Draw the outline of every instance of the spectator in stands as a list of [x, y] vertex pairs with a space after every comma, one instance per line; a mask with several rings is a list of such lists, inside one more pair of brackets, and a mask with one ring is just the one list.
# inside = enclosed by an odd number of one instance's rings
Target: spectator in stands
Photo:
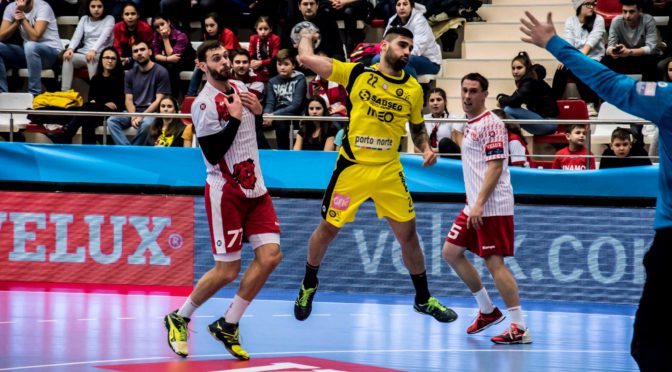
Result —
[[104, 5], [102, 0], [87, 0], [87, 15], [81, 17], [69, 45], [68, 49], [64, 52], [63, 57], [61, 90], [69, 90], [72, 84], [74, 69], [77, 68], [87, 67], [90, 79], [94, 76], [97, 70], [99, 56], [103, 49], [113, 44], [113, 38], [114, 18], [110, 15], [106, 15]]
[[[101, 52], [101, 56], [98, 61], [96, 73], [91, 79], [89, 94], [88, 95], [89, 101], [84, 104], [80, 110], [85, 111], [118, 112], [123, 110], [124, 106], [124, 71], [121, 65], [120, 56], [114, 47], [108, 46]], [[96, 136], [95, 131], [97, 127], [103, 123], [103, 117], [95, 117], [75, 116], [70, 122], [63, 127], [61, 132], [53, 132], [46, 135], [55, 143], [70, 143], [81, 126], [82, 129], [82, 144], [96, 144]]]
[[[414, 43], [409, 60], [404, 71], [414, 77], [427, 74], [437, 74], [440, 70], [442, 59], [442, 52], [434, 37], [432, 30], [424, 16], [425, 9], [424, 5], [416, 3], [415, 0], [396, 0], [396, 14], [390, 18], [389, 22], [385, 30], [385, 33], [392, 27], [400, 26], [408, 29], [414, 34]], [[377, 63], [380, 59], [380, 55], [373, 58], [372, 63]]]
[[232, 79], [241, 81], [246, 85], [249, 91], [255, 94], [260, 101], [263, 101], [264, 92], [265, 88], [265, 84], [261, 77], [251, 68], [251, 63], [250, 56], [247, 50], [241, 48], [229, 51], [229, 58], [231, 61], [232, 70], [233, 74]]
[[183, 32], [173, 27], [171, 21], [163, 15], [156, 15], [153, 20], [153, 25], [155, 30], [151, 46], [155, 61], [167, 69], [169, 73], [170, 80], [173, 96], [180, 97], [180, 79], [179, 75], [181, 71], [194, 69], [194, 62], [196, 54], [187, 35]]
[[262, 15], [255, 23], [255, 34], [251, 35], [249, 43], [249, 54], [251, 58], [250, 64], [252, 68], [262, 79], [264, 83], [268, 81], [270, 77], [270, 73], [269, 68], [274, 59], [279, 51], [281, 42], [280, 37], [272, 32], [272, 28], [268, 17]]
[[[433, 119], [441, 118], [450, 119], [465, 119], [464, 115], [453, 114], [449, 113], [447, 106], [447, 99], [446, 92], [440, 88], [433, 88], [428, 93], [428, 106], [430, 113], [424, 115], [426, 129], [429, 136], [429, 143], [432, 151], [436, 153], [447, 154], [459, 154], [455, 156], [451, 156], [451, 158], [460, 159], [461, 146], [464, 124], [462, 123], [440, 122], [433, 121]], [[417, 148], [415, 152], [420, 152]]]
[[[334, 82], [332, 82], [322, 78], [318, 74], [308, 85], [308, 97], [319, 96], [327, 103], [328, 109], [327, 114], [330, 115], [347, 116], [347, 93], [344, 87]], [[336, 128], [340, 129], [342, 123], [334, 122]]]
[[[497, 96], [498, 106], [506, 112], [507, 116], [513, 119], [525, 119], [538, 120], [555, 118], [559, 115], [559, 111], [556, 101], [552, 95], [552, 89], [545, 81], [546, 72], [542, 65], [533, 65], [527, 53], [523, 51], [513, 58], [511, 63], [512, 73], [517, 89], [512, 95], [500, 94]], [[554, 133], [556, 129], [556, 124], [550, 123], [546, 124], [529, 124], [521, 125], [521, 127], [531, 134], [538, 135], [542, 135]], [[521, 107], [524, 103], [527, 109]]]
[[[556, 152], [556, 157], [553, 162], [552, 169], [573, 170], [586, 170], [587, 158], [584, 156], [588, 155], [588, 150], [584, 145], [586, 134], [586, 126], [582, 124], [572, 124], [567, 127], [566, 132], [566, 137], [568, 141], [568, 146]], [[594, 158], [590, 158], [590, 164], [589, 169], [595, 169], [595, 162]], [[593, 155], [591, 151], [590, 155]]]
[[605, 56], [602, 61], [603, 64], [617, 72], [625, 74], [637, 74], [642, 75], [642, 81], [656, 81], [656, 66], [662, 53], [658, 48], [658, 39], [655, 20], [651, 15], [643, 14], [640, 0], [620, 0], [622, 7], [622, 14], [614, 18], [609, 29], [608, 45]]
[[114, 46], [122, 57], [122, 66], [127, 70], [132, 68], [134, 59], [131, 50], [136, 41], [145, 41], [147, 45], [151, 45], [153, 34], [151, 27], [145, 21], [140, 19], [140, 14], [138, 10], [138, 6], [134, 3], [129, 3], [124, 4], [122, 14], [123, 20], [115, 24], [113, 32], [114, 38]]
[[357, 27], [357, 21], [365, 21], [368, 15], [369, 8], [369, 4], [368, 0], [319, 0], [319, 6], [328, 17], [338, 20], [343, 20], [344, 26], [345, 44], [348, 54], [360, 43], [363, 42], [365, 36], [363, 31]]
[[[191, 143], [193, 134], [190, 129], [187, 133], [187, 128], [179, 118], [165, 118], [155, 119], [150, 129], [150, 137], [155, 146], [160, 147], [191, 147]], [[179, 112], [179, 105], [176, 98], [169, 95], [163, 97], [159, 104], [159, 112], [162, 114], [174, 114]]]
[[116, 23], [123, 20], [123, 15], [125, 7], [130, 3], [134, 5], [137, 10], [141, 10], [146, 11], [142, 6], [142, 0], [105, 0], [105, 9], [108, 9], [110, 13], [115, 19]]
[[[132, 48], [135, 65], [125, 76], [125, 111], [132, 113], [155, 113], [159, 107], [159, 103], [163, 97], [171, 93], [168, 71], [163, 67], [151, 61], [152, 52], [147, 41], [136, 41]], [[108, 128], [116, 145], [147, 145], [149, 130], [155, 118], [137, 116], [127, 117], [113, 117], [107, 120]], [[124, 130], [132, 126], [138, 130], [133, 142], [129, 142], [125, 135]]]
[[[332, 123], [328, 121], [303, 121], [297, 134], [293, 149], [298, 150], [327, 151], [335, 151], [334, 141], [337, 129], [331, 125]], [[307, 101], [306, 112], [306, 116], [329, 116], [327, 105], [323, 98], [319, 96], [314, 96]]]
[[[641, 147], [633, 147], [632, 144], [633, 141], [632, 132], [628, 129], [618, 127], [612, 132], [610, 145], [602, 154], [602, 158], [600, 162], [600, 169], [615, 168], [646, 165], [652, 165], [651, 160], [647, 158], [631, 158], [634, 157], [647, 157], [648, 153]], [[611, 156], [613, 158], [605, 157], [607, 156]]]
[[[565, 34], [564, 38], [572, 45], [582, 52], [582, 53], [599, 62], [604, 57], [605, 47], [603, 39], [606, 32], [604, 18], [595, 12], [595, 8], [596, 4], [595, 0], [571, 0], [577, 14], [568, 18], [565, 22], [564, 30]], [[553, 97], [557, 100], [562, 99], [569, 79], [574, 81], [582, 99], [592, 105], [595, 110], [599, 109], [599, 97], [589, 88], [578, 79], [564, 66], [564, 65], [559, 64], [554, 76], [552, 85], [553, 91]]]
[[345, 61], [345, 56], [344, 45], [341, 39], [337, 23], [335, 19], [331, 18], [324, 12], [320, 10], [317, 0], [298, 0], [299, 10], [302, 16], [292, 18], [286, 23], [287, 27], [284, 27], [281, 39], [283, 48], [290, 48], [292, 42], [290, 36], [291, 29], [298, 23], [304, 21], [310, 21], [320, 30], [321, 42], [315, 52], [324, 52], [327, 56], [337, 59], [341, 61]]
[[[206, 15], [201, 21], [202, 37], [202, 41], [211, 40], [219, 40], [223, 45], [226, 50], [240, 49], [241, 47], [237, 37], [230, 29], [224, 27], [222, 21], [217, 13], [211, 12]], [[193, 72], [187, 93], [187, 96], [196, 96], [203, 79], [203, 71], [196, 66], [193, 71]]]
[[[281, 49], [276, 57], [276, 64], [278, 75], [270, 79], [266, 87], [264, 114], [279, 115], [302, 115], [307, 90], [304, 74], [295, 70], [296, 64], [294, 59], [288, 49]], [[263, 123], [265, 128], [273, 127], [275, 130], [278, 149], [289, 150], [290, 121], [265, 119]]]
[[[517, 166], [526, 168], [530, 168], [529, 157], [529, 153], [527, 147], [527, 143], [522, 132], [520, 125], [515, 123], [506, 123], [507, 134], [509, 153], [509, 166]], [[500, 109], [491, 110], [493, 114], [497, 115], [500, 119], [505, 120], [509, 118], [504, 111]]]
[[[41, 70], [53, 68], [58, 60], [58, 55], [62, 49], [62, 44], [59, 37], [56, 19], [50, 6], [42, 0], [18, 0], [6, 6], [0, 26], [0, 92], [9, 92], [7, 80], [6, 67], [28, 68], [28, 91], [35, 96], [42, 92], [41, 75]], [[23, 47], [13, 44], [4, 44], [18, 30], [23, 40]]]

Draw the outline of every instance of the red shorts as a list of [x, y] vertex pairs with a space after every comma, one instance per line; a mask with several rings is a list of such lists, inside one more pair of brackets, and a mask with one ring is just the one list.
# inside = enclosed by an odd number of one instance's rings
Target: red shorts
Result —
[[460, 214], [456, 219], [446, 237], [446, 241], [457, 246], [464, 247], [481, 257], [492, 256], [490, 255], [513, 256], [514, 252], [514, 227], [513, 216], [500, 216], [482, 217], [483, 224], [478, 230], [471, 227], [467, 227], [467, 216], [462, 210]]
[[280, 226], [269, 193], [257, 198], [245, 198], [215, 189], [206, 184], [205, 193], [205, 204], [210, 230], [213, 254], [219, 255], [237, 252], [241, 250], [244, 239], [250, 242], [253, 248], [270, 243], [279, 243]]

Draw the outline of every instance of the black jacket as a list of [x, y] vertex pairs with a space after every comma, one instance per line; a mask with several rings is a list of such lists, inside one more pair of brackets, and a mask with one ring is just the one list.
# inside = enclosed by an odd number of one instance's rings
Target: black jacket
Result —
[[546, 74], [545, 68], [540, 65], [533, 65], [534, 73], [528, 73], [519, 81], [517, 90], [511, 95], [499, 94], [497, 99], [501, 107], [511, 107], [518, 108], [525, 104], [528, 110], [535, 112], [544, 118], [557, 118], [559, 114], [557, 103], [553, 96], [551, 87], [544, 81]]

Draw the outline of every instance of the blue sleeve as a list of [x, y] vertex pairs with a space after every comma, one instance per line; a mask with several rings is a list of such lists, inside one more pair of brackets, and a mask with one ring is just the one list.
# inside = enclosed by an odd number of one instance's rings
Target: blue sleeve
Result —
[[274, 84], [274, 81], [269, 81], [269, 82], [266, 86], [265, 102], [264, 113], [273, 113], [275, 106], [276, 99], [275, 92], [273, 88]]
[[625, 75], [619, 74], [614, 72], [598, 62], [584, 55], [561, 38], [556, 35], [546, 44], [546, 49], [571, 70], [573, 74], [593, 90], [603, 99], [611, 103], [624, 111], [652, 122], [659, 126], [670, 126], [669, 122], [662, 122], [662, 119], [672, 107], [672, 86], [668, 83], [638, 82]]

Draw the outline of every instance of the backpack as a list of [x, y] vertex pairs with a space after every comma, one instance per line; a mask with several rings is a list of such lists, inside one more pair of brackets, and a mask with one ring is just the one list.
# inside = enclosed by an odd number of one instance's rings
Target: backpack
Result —
[[67, 91], [49, 92], [42, 93], [33, 99], [33, 109], [42, 109], [46, 107], [56, 107], [66, 109], [81, 107], [83, 104], [83, 100], [79, 93], [71, 89]]

